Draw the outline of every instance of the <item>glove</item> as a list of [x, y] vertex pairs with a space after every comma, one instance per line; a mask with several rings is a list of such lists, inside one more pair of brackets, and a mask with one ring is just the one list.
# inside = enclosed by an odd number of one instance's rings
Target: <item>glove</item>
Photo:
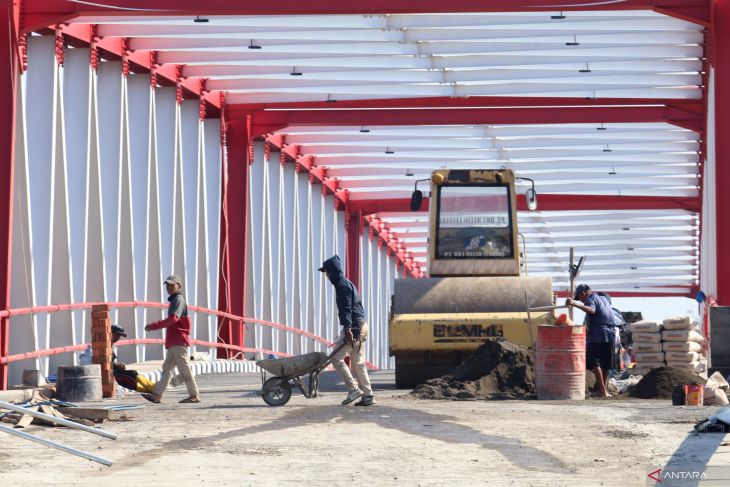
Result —
[[348, 330], [345, 330], [344, 342], [347, 344], [352, 346], [354, 343], [354, 339], [351, 329], [346, 329]]

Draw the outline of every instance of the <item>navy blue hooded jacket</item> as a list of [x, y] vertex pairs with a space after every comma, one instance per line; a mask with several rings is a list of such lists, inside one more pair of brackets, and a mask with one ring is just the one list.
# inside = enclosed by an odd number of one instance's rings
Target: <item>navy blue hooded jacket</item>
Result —
[[323, 262], [322, 266], [319, 270], [323, 272], [327, 271], [330, 282], [334, 285], [336, 293], [336, 300], [340, 324], [344, 330], [351, 329], [355, 338], [359, 337], [360, 324], [365, 321], [365, 313], [358, 293], [353, 283], [345, 277], [339, 257], [336, 255]]

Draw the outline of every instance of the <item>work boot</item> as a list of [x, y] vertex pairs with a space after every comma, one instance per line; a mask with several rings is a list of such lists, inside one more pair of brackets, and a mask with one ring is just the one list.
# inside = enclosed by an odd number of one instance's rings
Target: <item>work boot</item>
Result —
[[362, 391], [358, 389], [350, 390], [345, 400], [342, 401], [341, 405], [346, 405], [351, 403], [363, 395]]
[[355, 406], [370, 406], [375, 404], [376, 403], [373, 396], [371, 395], [364, 395], [361, 399], [361, 400], [356, 403], [355, 402]]

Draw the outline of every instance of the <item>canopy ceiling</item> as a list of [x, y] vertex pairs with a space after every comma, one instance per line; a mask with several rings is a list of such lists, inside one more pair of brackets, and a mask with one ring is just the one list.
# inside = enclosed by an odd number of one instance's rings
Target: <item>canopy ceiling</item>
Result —
[[[460, 13], [456, 14], [213, 16], [197, 19], [152, 15], [78, 16], [71, 24], [94, 24], [101, 39], [124, 38], [130, 52], [154, 51], [159, 65], [181, 65], [183, 79], [204, 79], [207, 92], [224, 92], [227, 106], [290, 110], [297, 103], [323, 103], [322, 110], [338, 111], [340, 102], [374, 101], [372, 108], [385, 100], [436, 99], [489, 107], [493, 100], [514, 97], [544, 100], [556, 97], [582, 106], [586, 100], [624, 99], [622, 104], [703, 100], [705, 85], [704, 26], [649, 10]], [[608, 291], [688, 295], [698, 284], [699, 207], [628, 208], [620, 197], [631, 196], [700, 200], [702, 137], [699, 131], [664, 121], [617, 123], [597, 119], [590, 123], [566, 123], [561, 120], [527, 124], [457, 123], [386, 124], [292, 123], [274, 132], [316, 166], [352, 201], [403, 200], [409, 196], [415, 182], [438, 168], [512, 168], [518, 176], [534, 179], [539, 201], [547, 195], [575, 196], [568, 212], [548, 207], [535, 212], [519, 212], [519, 227], [525, 238], [529, 273], [553, 276], [557, 289], [567, 287], [568, 247], [588, 257], [582, 276], [585, 281]], [[387, 228], [409, 254], [426, 271], [427, 214], [390, 210], [370, 214], [370, 225]], [[616, 209], [581, 207], [581, 197], [615, 197]], [[524, 193], [526, 181], [517, 188]]]

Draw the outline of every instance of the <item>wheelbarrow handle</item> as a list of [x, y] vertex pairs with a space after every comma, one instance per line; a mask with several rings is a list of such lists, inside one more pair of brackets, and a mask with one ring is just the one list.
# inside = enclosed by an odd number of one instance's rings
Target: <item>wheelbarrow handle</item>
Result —
[[328, 361], [331, 361], [332, 357], [342, 349], [346, 344], [343, 339], [343, 342], [336, 346], [328, 356]]

